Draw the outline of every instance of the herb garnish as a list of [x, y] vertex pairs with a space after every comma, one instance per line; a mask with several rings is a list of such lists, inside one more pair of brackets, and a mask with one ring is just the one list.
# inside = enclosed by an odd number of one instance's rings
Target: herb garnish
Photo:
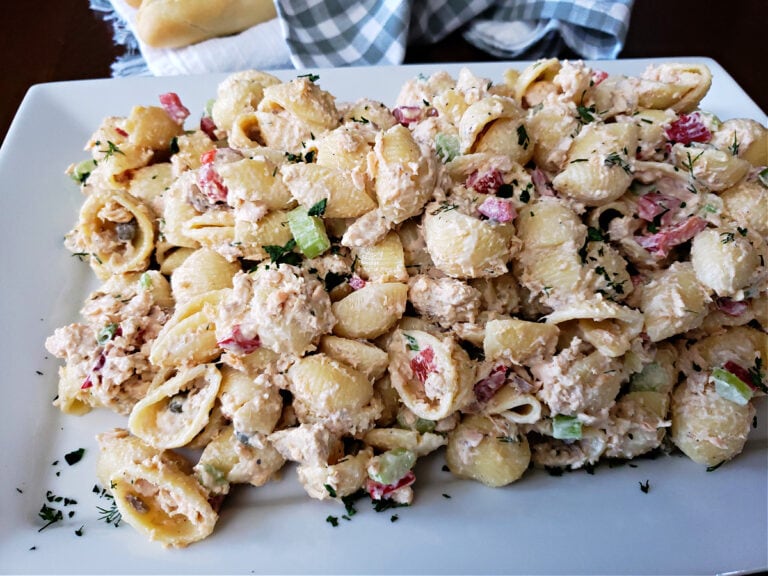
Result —
[[523, 147], [526, 151], [529, 145], [530, 140], [526, 130], [525, 125], [521, 124], [517, 129], [518, 141], [518, 145]]
[[436, 215], [445, 212], [457, 209], [458, 205], [454, 204], [450, 204], [446, 201], [443, 201], [438, 208], [430, 212], [431, 215]]
[[269, 256], [272, 263], [278, 264], [283, 263], [293, 265], [298, 265], [302, 259], [300, 255], [292, 251], [296, 245], [296, 241], [294, 239], [290, 239], [284, 246], [272, 245], [264, 245], [263, 247]]
[[604, 164], [608, 166], [618, 166], [628, 174], [632, 174], [631, 168], [627, 162], [616, 152], [614, 152], [607, 155], [604, 160]]
[[738, 141], [736, 132], [734, 130], [733, 139], [733, 140], [730, 146], [729, 145], [729, 150], [733, 156], [738, 156], [739, 150], [739, 143]]
[[650, 485], [649, 480], [646, 480], [645, 483], [641, 482], [639, 482], [640, 488], [643, 493], [648, 493], [650, 489]]
[[577, 110], [579, 117], [579, 121], [583, 124], [587, 124], [595, 121], [595, 117], [593, 115], [596, 111], [594, 106], [591, 106], [588, 108], [582, 105], [577, 106]]
[[326, 517], [326, 521], [334, 527], [338, 527], [338, 517], [330, 515]]
[[[112, 141], [107, 140], [107, 150], [99, 150], [99, 152], [103, 153], [105, 159], [116, 154], [126, 155], [119, 148], [119, 147], [112, 142]], [[100, 145], [100, 141], [96, 141], [96, 145]]]
[[[122, 519], [121, 513], [118, 509], [116, 504], [113, 499], [110, 507], [108, 508], [97, 507], [98, 512], [100, 513], [99, 520], [102, 520], [108, 524], [112, 524], [116, 527], [118, 527]], [[107, 495], [105, 496], [112, 498], [111, 496]]]
[[763, 382], [762, 373], [762, 357], [756, 357], [754, 366], [748, 369], [748, 374], [750, 378], [752, 385], [766, 393], [768, 393], [768, 386]]
[[722, 232], [724, 233], [720, 233], [721, 241], [722, 244], [726, 244], [734, 241], [735, 235], [733, 232]]
[[37, 531], [40, 532], [49, 526], [59, 521], [63, 520], [63, 515], [62, 511], [48, 506], [45, 504], [43, 504], [38, 514], [41, 519], [47, 523]]
[[335, 489], [330, 485], [328, 484], [324, 484], [324, 487], [332, 499], [337, 497], [337, 493]]
[[328, 200], [325, 197], [311, 206], [308, 211], [308, 216], [318, 216], [318, 217], [322, 216], [325, 212]]
[[320, 77], [319, 75], [311, 73], [306, 74], [298, 75], [297, 78], [307, 78], [310, 82], [315, 83]]
[[407, 348], [412, 351], [419, 351], [420, 349], [419, 345], [416, 339], [412, 336], [404, 332], [403, 331], [403, 336], [407, 342]]
[[83, 456], [85, 452], [85, 448], [80, 448], [66, 454], [65, 457], [66, 462], [71, 466], [75, 464], [80, 461]]

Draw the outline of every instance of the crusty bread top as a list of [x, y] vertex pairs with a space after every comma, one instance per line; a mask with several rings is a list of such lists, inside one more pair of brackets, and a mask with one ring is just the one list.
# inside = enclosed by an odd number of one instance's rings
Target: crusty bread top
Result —
[[142, 0], [136, 19], [136, 32], [144, 43], [157, 48], [177, 48], [219, 36], [224, 36], [240, 32], [254, 25], [276, 17], [276, 11], [272, 0]]

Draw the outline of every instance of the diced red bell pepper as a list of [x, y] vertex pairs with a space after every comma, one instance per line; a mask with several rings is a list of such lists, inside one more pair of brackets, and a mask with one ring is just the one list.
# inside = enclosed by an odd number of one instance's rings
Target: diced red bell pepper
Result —
[[594, 70], [593, 73], [591, 80], [592, 80], [592, 86], [596, 86], [603, 82], [608, 76], [608, 72], [601, 70]]
[[755, 390], [756, 388], [753, 383], [751, 378], [749, 372], [738, 364], [732, 361], [727, 361], [723, 366], [723, 368], [741, 380], [751, 388]]
[[256, 350], [262, 346], [258, 334], [253, 338], [248, 338], [242, 334], [239, 324], [234, 325], [230, 335], [217, 342], [220, 347], [236, 354], [248, 354]]
[[679, 118], [671, 124], [666, 130], [666, 136], [668, 140], [678, 143], [687, 144], [694, 142], [698, 142], [702, 143], [707, 142], [711, 139], [712, 135], [708, 128], [705, 125], [699, 113], [693, 113], [691, 114], [680, 114]]
[[501, 172], [497, 169], [493, 169], [485, 172], [473, 171], [467, 178], [465, 184], [466, 188], [470, 188], [479, 193], [488, 194], [495, 194], [504, 182]]
[[212, 162], [202, 164], [198, 171], [197, 179], [197, 183], [203, 193], [213, 202], [226, 202], [228, 194], [228, 190], [222, 181]]
[[410, 361], [410, 367], [414, 375], [422, 384], [426, 381], [429, 374], [435, 371], [436, 367], [434, 361], [434, 351], [432, 347], [428, 346], [417, 353]]
[[190, 115], [190, 111], [182, 104], [178, 94], [172, 92], [160, 94], [159, 99], [162, 106], [171, 119], [178, 124], [183, 124], [184, 120]]
[[97, 359], [91, 370], [89, 374], [83, 382], [80, 389], [86, 389], [91, 388], [94, 384], [92, 378], [91, 378], [93, 374], [99, 372], [104, 365], [106, 361], [106, 355], [102, 352]]
[[415, 473], [410, 469], [404, 476], [394, 483], [386, 485], [369, 478], [366, 481], [365, 490], [373, 500], [389, 499], [394, 491], [400, 488], [411, 485], [415, 482]]

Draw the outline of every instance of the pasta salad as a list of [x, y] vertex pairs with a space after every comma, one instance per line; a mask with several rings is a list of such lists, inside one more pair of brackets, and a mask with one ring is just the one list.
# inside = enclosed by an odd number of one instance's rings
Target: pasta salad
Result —
[[766, 392], [764, 359], [767, 351], [768, 129], [752, 119], [719, 119], [697, 107], [712, 83], [707, 66], [675, 63], [650, 66], [640, 77], [612, 76], [581, 63], [548, 59], [490, 81], [464, 69], [455, 78], [444, 72], [409, 80], [392, 106], [370, 99], [339, 103], [311, 73], [286, 82], [258, 70], [233, 73], [222, 82], [198, 124], [188, 127], [190, 112], [176, 93], [159, 94], [159, 105], [136, 106], [125, 116], [106, 117], [86, 145], [92, 157], [67, 169], [85, 196], [79, 218], [64, 244], [89, 264], [101, 284], [83, 303], [80, 322], [56, 329], [45, 348], [61, 359], [56, 406], [69, 415], [104, 407], [126, 417], [125, 427], [100, 433], [97, 473], [127, 523], [162, 545], [185, 546], [212, 534], [221, 504], [234, 484], [265, 485], [290, 464], [310, 498], [343, 500], [362, 491], [374, 500], [405, 506], [413, 502], [418, 458], [442, 449], [450, 472], [495, 487], [512, 484], [533, 467], [577, 469], [608, 459], [631, 459], [659, 449], [678, 449], [700, 465], [715, 466], [740, 454], [752, 425], [755, 400]]

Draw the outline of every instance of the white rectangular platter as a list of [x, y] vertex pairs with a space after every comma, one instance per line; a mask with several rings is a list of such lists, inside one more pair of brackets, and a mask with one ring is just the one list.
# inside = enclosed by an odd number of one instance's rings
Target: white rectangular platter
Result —
[[[759, 406], [756, 426], [742, 456], [712, 472], [682, 457], [664, 457], [615, 468], [600, 465], [592, 475], [580, 471], [553, 478], [545, 472], [529, 472], [520, 482], [499, 490], [456, 479], [442, 470], [442, 454], [418, 466], [415, 505], [378, 514], [361, 500], [351, 521], [342, 520], [343, 506], [312, 500], [305, 495], [289, 467], [282, 480], [262, 488], [238, 491], [226, 504], [215, 532], [209, 539], [182, 550], [165, 550], [125, 525], [116, 528], [99, 520], [98, 506], [109, 505], [95, 493], [96, 433], [126, 423], [122, 418], [98, 410], [82, 418], [63, 415], [50, 404], [56, 393], [58, 361], [45, 352], [43, 341], [58, 326], [76, 321], [82, 301], [93, 286], [92, 271], [62, 247], [63, 235], [73, 226], [82, 197], [64, 171], [67, 165], [85, 158], [84, 144], [105, 115], [127, 115], [134, 104], [156, 104], [158, 94], [173, 90], [192, 111], [201, 111], [225, 75], [83, 81], [37, 85], [29, 91], [0, 151], [0, 308], [0, 388], [4, 399], [0, 404], [0, 574], [155, 574], [348, 573], [693, 574], [742, 573], [768, 569], [768, 419], [764, 397]], [[399, 67], [316, 70], [320, 85], [343, 101], [367, 96], [392, 105], [403, 82], [416, 75], [444, 69], [456, 75], [461, 65], [416, 65]], [[687, 58], [710, 65], [714, 85], [701, 106], [723, 119], [746, 116], [765, 123], [767, 118], [717, 63], [705, 58]], [[40, 532], [39, 512], [48, 490], [78, 502], [66, 508], [76, 514]], [[593, 64], [612, 73], [639, 74], [652, 60], [625, 60]], [[527, 63], [466, 64], [477, 74], [499, 82], [505, 69]], [[83, 460], [71, 466], [64, 461], [64, 454], [85, 447]], [[288, 80], [299, 73], [287, 70], [276, 74]], [[337, 528], [326, 522], [328, 515], [340, 517]]]

